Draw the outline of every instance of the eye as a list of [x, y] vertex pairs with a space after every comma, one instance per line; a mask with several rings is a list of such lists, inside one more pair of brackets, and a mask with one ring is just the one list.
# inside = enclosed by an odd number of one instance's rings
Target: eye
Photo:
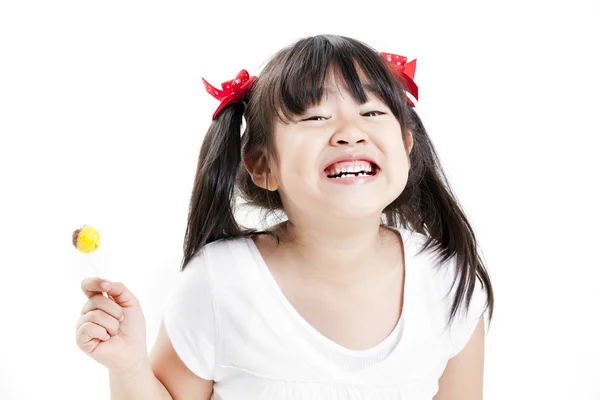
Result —
[[383, 115], [386, 113], [379, 111], [370, 111], [362, 115], [364, 116], [368, 116], [368, 114], [374, 114]]
[[327, 120], [328, 119], [327, 117], [319, 116], [313, 116], [302, 120], [305, 121], [318, 121], [319, 119], [323, 120]]

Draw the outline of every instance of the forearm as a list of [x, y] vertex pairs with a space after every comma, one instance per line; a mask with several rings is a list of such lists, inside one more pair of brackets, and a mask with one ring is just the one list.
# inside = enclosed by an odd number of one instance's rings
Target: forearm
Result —
[[155, 376], [152, 370], [149, 360], [134, 369], [126, 373], [117, 373], [109, 372], [110, 390], [111, 400], [173, 400], [171, 396], [164, 386]]

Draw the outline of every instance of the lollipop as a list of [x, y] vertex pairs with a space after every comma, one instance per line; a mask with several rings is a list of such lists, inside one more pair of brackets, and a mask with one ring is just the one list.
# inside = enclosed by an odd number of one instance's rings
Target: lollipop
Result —
[[89, 225], [85, 225], [80, 228], [74, 231], [72, 237], [72, 242], [75, 248], [81, 252], [85, 254], [90, 254], [89, 259], [94, 269], [94, 271], [97, 277], [99, 276], [97, 270], [90, 253], [94, 252], [99, 246], [100, 242], [100, 236], [96, 229]]

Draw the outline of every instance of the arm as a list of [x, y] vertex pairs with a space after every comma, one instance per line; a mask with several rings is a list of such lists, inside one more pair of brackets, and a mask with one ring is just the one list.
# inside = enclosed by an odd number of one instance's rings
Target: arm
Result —
[[147, 400], [210, 400], [212, 393], [213, 381], [204, 380], [190, 371], [177, 355], [166, 332], [164, 325], [161, 323], [158, 336], [149, 358], [128, 373], [116, 374], [110, 374], [110, 391], [112, 400], [131, 400], [140, 399]]
[[446, 368], [439, 381], [439, 390], [433, 400], [483, 400], [483, 378], [484, 356], [484, 342], [485, 334], [483, 317], [481, 317], [473, 334], [466, 345], [458, 355], [448, 361]]
[[161, 323], [158, 335], [150, 356], [153, 372], [157, 379], [161, 382], [171, 395], [173, 400], [210, 400], [213, 390], [213, 381], [203, 379], [192, 372], [183, 362], [179, 357], [174, 349], [165, 329], [164, 322]]
[[160, 381], [156, 378], [151, 368], [150, 361], [147, 359], [134, 369], [126, 373], [122, 373], [116, 374], [109, 371], [110, 389], [110, 395], [112, 400], [132, 400], [136, 399], [153, 400], [172, 400], [172, 398]]

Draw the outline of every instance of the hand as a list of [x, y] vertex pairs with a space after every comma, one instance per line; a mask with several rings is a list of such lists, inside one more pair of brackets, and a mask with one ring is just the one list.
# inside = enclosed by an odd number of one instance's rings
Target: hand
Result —
[[[99, 278], [87, 278], [82, 281], [81, 288], [88, 298], [83, 307], [81, 315], [76, 324], [76, 343], [81, 350], [114, 373], [128, 372], [140, 364], [148, 360], [148, 355], [146, 343], [146, 322], [139, 301], [122, 283], [105, 281]], [[108, 283], [109, 287], [105, 289], [101, 287], [101, 283]], [[103, 296], [103, 292], [107, 293], [108, 297]]]

